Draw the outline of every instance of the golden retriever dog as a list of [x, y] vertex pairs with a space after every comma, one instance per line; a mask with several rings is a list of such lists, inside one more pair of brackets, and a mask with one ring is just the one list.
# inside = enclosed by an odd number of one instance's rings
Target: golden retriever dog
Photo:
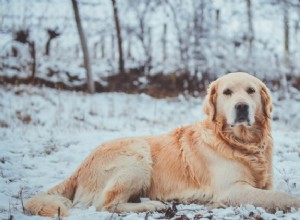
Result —
[[[239, 72], [228, 74], [211, 83], [204, 104], [204, 112], [209, 116], [205, 120], [192, 125], [181, 127], [163, 135], [127, 138], [115, 140], [101, 145], [92, 152], [71, 176], [45, 193], [41, 193], [28, 200], [25, 206], [28, 213], [45, 216], [54, 216], [60, 207], [61, 216], [68, 216], [70, 208], [79, 205], [84, 207], [95, 206], [98, 211], [125, 212], [140, 212], [166, 209], [167, 205], [163, 201], [176, 200], [183, 203], [196, 203], [217, 206], [233, 206], [247, 204], [252, 204], [270, 210], [296, 208], [300, 208], [300, 199], [279, 191], [272, 190], [272, 139], [270, 125], [272, 106], [270, 92], [260, 80], [246, 73]], [[134, 203], [138, 197], [149, 197], [150, 201]]]

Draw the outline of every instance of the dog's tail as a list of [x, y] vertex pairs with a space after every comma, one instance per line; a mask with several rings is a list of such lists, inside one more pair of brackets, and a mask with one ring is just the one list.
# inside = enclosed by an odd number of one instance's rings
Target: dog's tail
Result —
[[60, 215], [62, 217], [69, 216], [69, 209], [72, 205], [72, 201], [76, 190], [77, 184], [77, 178], [73, 175], [61, 183], [51, 189], [46, 193], [40, 193], [33, 197], [28, 200], [25, 204], [25, 208], [30, 214], [37, 215], [52, 217], [56, 214]]

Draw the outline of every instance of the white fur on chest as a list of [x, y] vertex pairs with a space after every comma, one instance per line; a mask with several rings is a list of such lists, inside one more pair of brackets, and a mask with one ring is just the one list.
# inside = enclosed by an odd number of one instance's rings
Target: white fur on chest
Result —
[[212, 187], [212, 191], [216, 192], [217, 193], [221, 192], [227, 189], [235, 183], [240, 181], [244, 181], [245, 175], [245, 170], [244, 166], [240, 163], [236, 161], [227, 159], [221, 156], [217, 155], [214, 151], [207, 148], [201, 150], [205, 157], [208, 161], [211, 175]]

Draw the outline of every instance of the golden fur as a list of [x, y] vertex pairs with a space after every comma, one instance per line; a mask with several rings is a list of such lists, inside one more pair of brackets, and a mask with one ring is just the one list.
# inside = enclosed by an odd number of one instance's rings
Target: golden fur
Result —
[[[217, 206], [230, 205], [251, 204], [271, 210], [276, 208], [285, 209], [292, 207], [300, 208], [300, 200], [285, 193], [272, 190], [272, 140], [270, 126], [270, 122], [272, 107], [269, 91], [263, 83], [251, 75], [244, 73], [231, 73], [220, 78], [211, 84], [204, 105], [204, 112], [208, 115], [207, 119], [196, 124], [175, 129], [167, 134], [156, 136], [138, 137], [121, 139], [102, 144], [91, 153], [74, 173], [67, 179], [47, 192], [39, 194], [27, 201], [25, 208], [29, 213], [46, 216], [54, 216], [60, 206], [61, 216], [67, 216], [71, 207], [78, 205], [87, 207], [93, 205], [99, 210], [106, 210], [114, 212], [137, 212], [166, 209], [166, 205], [159, 201], [177, 200], [184, 203], [192, 202]], [[249, 125], [241, 124], [230, 125], [232, 112], [227, 109], [233, 109], [233, 105], [242, 101], [248, 103], [250, 107], [249, 114], [253, 119], [253, 124]], [[136, 203], [131, 202], [142, 196], [149, 197], [151, 201]], [[222, 92], [226, 87], [233, 90], [234, 94], [226, 97]], [[257, 92], [250, 95], [244, 91], [250, 86]]]

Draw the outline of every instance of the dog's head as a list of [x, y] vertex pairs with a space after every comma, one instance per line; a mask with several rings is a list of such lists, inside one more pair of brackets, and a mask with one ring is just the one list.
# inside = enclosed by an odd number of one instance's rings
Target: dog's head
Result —
[[231, 129], [250, 129], [258, 123], [267, 122], [271, 118], [272, 106], [270, 93], [265, 84], [258, 79], [246, 73], [239, 72], [237, 73], [230, 73], [222, 77], [211, 83], [204, 105], [204, 111], [212, 122], [220, 121], [224, 124], [221, 126]]

